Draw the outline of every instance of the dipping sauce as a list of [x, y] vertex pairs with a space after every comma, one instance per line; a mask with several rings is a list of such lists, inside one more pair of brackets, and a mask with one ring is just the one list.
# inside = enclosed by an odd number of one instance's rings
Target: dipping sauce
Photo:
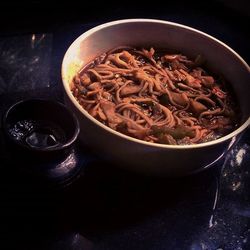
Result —
[[58, 146], [65, 142], [66, 136], [62, 128], [61, 128], [56, 124], [50, 121], [38, 120], [32, 120], [26, 119], [28, 120], [22, 120], [17, 122], [9, 128], [9, 132], [13, 139], [18, 141], [31, 148], [41, 149], [45, 149]]

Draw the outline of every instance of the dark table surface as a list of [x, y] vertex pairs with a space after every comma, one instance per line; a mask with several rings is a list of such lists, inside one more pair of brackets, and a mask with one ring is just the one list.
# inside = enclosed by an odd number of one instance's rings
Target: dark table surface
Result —
[[[0, 207], [0, 249], [49, 249], [53, 250], [126, 249], [157, 249], [188, 249], [195, 250], [206, 249], [231, 250], [250, 249], [250, 176], [249, 172], [250, 160], [250, 131], [248, 130], [237, 144], [227, 155], [225, 159], [206, 171], [192, 176], [176, 179], [148, 177], [129, 172], [118, 167], [107, 165], [77, 145], [81, 149], [82, 170], [78, 178], [70, 185], [61, 189], [43, 189], [34, 185], [17, 171], [18, 165], [12, 165], [1, 130], [0, 145], [0, 169], [1, 173], [0, 190], [1, 203]], [[212, 6], [205, 9], [203, 5], [189, 7], [172, 4], [169, 8], [140, 8], [136, 6], [134, 10], [124, 13], [128, 8], [115, 6], [112, 12], [109, 8], [108, 15], [99, 16], [100, 10], [93, 17], [89, 14], [83, 19], [70, 16], [62, 18], [57, 12], [57, 21], [53, 22], [52, 9], [48, 9], [48, 21], [41, 22], [35, 6], [31, 11], [33, 20], [23, 16], [23, 22], [11, 24], [1, 28], [0, 47], [0, 115], [13, 103], [24, 98], [39, 97], [63, 101], [60, 73], [60, 67], [64, 53], [72, 41], [85, 30], [105, 21], [131, 17], [149, 17], [173, 21], [192, 26], [208, 33], [225, 42], [239, 53], [248, 63], [250, 58], [249, 49], [249, 34], [247, 30], [249, 15], [241, 8], [233, 9], [229, 6], [222, 8], [221, 1], [214, 1]]]

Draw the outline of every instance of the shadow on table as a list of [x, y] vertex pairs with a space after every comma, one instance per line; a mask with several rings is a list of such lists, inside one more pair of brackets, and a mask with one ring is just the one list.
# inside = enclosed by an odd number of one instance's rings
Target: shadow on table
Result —
[[157, 249], [157, 241], [162, 247], [162, 242], [166, 242], [171, 250], [177, 244], [183, 249], [189, 245], [197, 232], [208, 225], [212, 213], [215, 198], [218, 187], [217, 178], [220, 170], [219, 166], [202, 173], [189, 177], [174, 179], [141, 176], [113, 166], [106, 166], [101, 162], [93, 161], [84, 168], [80, 178], [67, 188], [60, 190], [48, 190], [36, 189], [31, 186], [25, 186], [25, 180], [13, 175], [11, 180], [7, 185], [1, 184], [3, 217], [6, 221], [1, 224], [2, 238], [11, 247], [5, 249], [68, 249], [92, 249], [93, 245], [97, 249], [146, 249]]

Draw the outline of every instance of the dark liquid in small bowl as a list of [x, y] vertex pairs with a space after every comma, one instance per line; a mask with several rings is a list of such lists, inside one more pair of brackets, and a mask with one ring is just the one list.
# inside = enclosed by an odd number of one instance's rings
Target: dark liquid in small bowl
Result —
[[66, 138], [65, 131], [56, 124], [50, 121], [26, 119], [27, 120], [22, 120], [17, 122], [9, 128], [9, 133], [14, 140], [18, 141], [27, 146], [31, 148], [41, 149], [45, 149], [61, 145], [65, 142]]
[[75, 141], [79, 133], [79, 124], [73, 113], [67, 109], [63, 104], [49, 100], [35, 99], [30, 99], [19, 102], [10, 107], [7, 111], [3, 119], [3, 127], [8, 140], [14, 151], [16, 150], [30, 154], [31, 152], [41, 154], [47, 153], [51, 154], [56, 153], [61, 153], [65, 150], [69, 149]]

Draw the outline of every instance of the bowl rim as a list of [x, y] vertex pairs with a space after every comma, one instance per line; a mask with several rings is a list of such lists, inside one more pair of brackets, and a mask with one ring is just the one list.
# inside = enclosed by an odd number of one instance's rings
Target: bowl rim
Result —
[[185, 29], [198, 34], [211, 40], [219, 44], [225, 48], [235, 56], [250, 73], [250, 67], [242, 57], [235, 51], [230, 47], [223, 42], [216, 38], [204, 32], [186, 25], [174, 22], [167, 21], [158, 19], [136, 18], [129, 19], [123, 19], [107, 22], [96, 26], [86, 31], [76, 38], [71, 44], [64, 55], [61, 67], [61, 75], [64, 89], [68, 97], [77, 109], [87, 118], [98, 126], [109, 132], [116, 136], [121, 137], [129, 141], [141, 144], [146, 146], [158, 148], [172, 149], [183, 150], [197, 148], [202, 148], [211, 146], [222, 143], [236, 136], [240, 133], [247, 129], [248, 125], [250, 128], [250, 115], [246, 120], [241, 126], [234, 130], [230, 133], [217, 139], [207, 142], [197, 144], [185, 145], [171, 145], [155, 143], [145, 141], [131, 137], [110, 128], [99, 121], [90, 115], [79, 103], [73, 95], [69, 87], [69, 85], [65, 77], [66, 73], [66, 68], [65, 63], [67, 59], [70, 55], [71, 50], [75, 48], [80, 42], [94, 33], [105, 28], [112, 26], [128, 23], [153, 23], [164, 24], [169, 26], [173, 26], [179, 28]]

